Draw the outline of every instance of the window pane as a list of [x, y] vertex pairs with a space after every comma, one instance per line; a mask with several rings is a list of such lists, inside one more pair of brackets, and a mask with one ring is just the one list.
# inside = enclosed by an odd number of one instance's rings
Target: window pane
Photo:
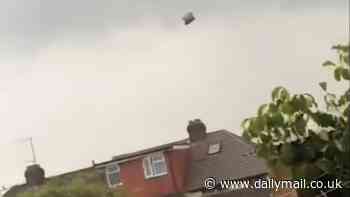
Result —
[[112, 174], [108, 174], [109, 184], [112, 186], [116, 185], [120, 183], [120, 177], [119, 173], [110, 173]]
[[152, 155], [151, 160], [152, 158], [152, 162], [155, 161], [159, 161], [164, 159], [163, 155], [161, 154], [154, 154], [156, 155]]
[[163, 174], [167, 172], [166, 165], [165, 161], [161, 161], [163, 162], [155, 162], [152, 164], [153, 172], [154, 174], [152, 175], [156, 175]]
[[115, 172], [119, 171], [119, 167], [118, 164], [113, 164], [106, 167], [107, 172]]
[[221, 147], [220, 143], [215, 143], [217, 144], [211, 144], [209, 145], [208, 154], [214, 154], [219, 152], [221, 148]]
[[144, 158], [143, 161], [143, 165], [144, 169], [145, 177], [148, 177], [152, 175], [151, 168], [150, 170], [149, 158]]

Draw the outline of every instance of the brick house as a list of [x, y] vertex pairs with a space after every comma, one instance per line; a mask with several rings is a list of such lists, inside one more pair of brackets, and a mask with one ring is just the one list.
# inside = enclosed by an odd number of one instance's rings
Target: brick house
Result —
[[217, 180], [226, 179], [247, 180], [264, 179], [267, 174], [267, 170], [263, 162], [255, 157], [254, 150], [252, 146], [244, 142], [242, 138], [226, 130], [221, 130], [207, 133], [205, 124], [198, 119], [190, 121], [187, 127], [188, 134], [188, 138], [171, 143], [157, 146], [147, 149], [127, 154], [119, 155], [106, 162], [94, 163], [91, 167], [77, 171], [49, 178], [45, 178], [43, 169], [38, 165], [28, 167], [26, 173], [26, 184], [15, 186], [10, 189], [3, 197], [16, 197], [18, 193], [29, 190], [36, 186], [44, 185], [46, 180], [58, 178], [64, 178], [68, 183], [73, 177], [88, 173], [93, 173], [97, 175], [93, 181], [101, 181], [110, 189], [124, 188], [130, 195], [130, 197], [198, 197], [202, 196], [223, 197], [266, 197], [270, 196], [270, 192], [266, 190], [254, 190], [246, 189], [231, 191], [207, 191], [204, 186], [204, 180], [209, 177], [213, 177]]

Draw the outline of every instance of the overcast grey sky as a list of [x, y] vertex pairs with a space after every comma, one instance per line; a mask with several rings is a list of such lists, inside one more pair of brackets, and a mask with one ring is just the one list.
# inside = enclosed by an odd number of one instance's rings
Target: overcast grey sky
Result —
[[[209, 130], [226, 129], [239, 134], [241, 121], [254, 113], [258, 106], [269, 99], [271, 88], [280, 85], [288, 87], [293, 93], [310, 92], [320, 98], [321, 92], [317, 85], [319, 81], [330, 80], [329, 73], [321, 69], [320, 64], [327, 58], [335, 58], [331, 45], [348, 41], [348, 0], [227, 0], [209, 1], [189, 0], [183, 1], [145, 0], [141, 1], [97, 0], [1, 0], [0, 7], [0, 151], [1, 156], [0, 173], [0, 186], [24, 182], [23, 173], [30, 156], [29, 146], [19, 141], [30, 136], [34, 138], [39, 163], [46, 169], [48, 176], [89, 166], [92, 160], [103, 161], [115, 155], [132, 151], [187, 137], [185, 128], [188, 120], [199, 117], [207, 123]], [[188, 11], [193, 11], [198, 19], [189, 26], [184, 26], [180, 18]]]

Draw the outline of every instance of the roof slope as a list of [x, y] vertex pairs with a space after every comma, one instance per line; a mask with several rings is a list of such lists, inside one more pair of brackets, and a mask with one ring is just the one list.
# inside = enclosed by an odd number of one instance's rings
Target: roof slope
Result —
[[[239, 179], [259, 176], [267, 173], [267, 169], [265, 163], [254, 156], [254, 150], [253, 146], [245, 142], [242, 137], [236, 135], [226, 130], [220, 130], [207, 133], [206, 138], [200, 141], [190, 143], [190, 149], [191, 159], [188, 165], [188, 172], [186, 179], [186, 187], [188, 191], [199, 190], [203, 188], [203, 182], [205, 178], [212, 177], [219, 179]], [[107, 164], [111, 162], [120, 161], [140, 156], [154, 152], [170, 148], [175, 145], [184, 144], [189, 144], [189, 140], [187, 139], [177, 141], [157, 146], [126, 154], [116, 156], [111, 160], [97, 164], [96, 166]], [[214, 144], [219, 142], [221, 144], [221, 148], [220, 152], [216, 154], [208, 155], [208, 149], [210, 144]]]
[[[257, 159], [253, 153], [255, 148], [245, 142], [244, 142], [242, 138], [226, 130], [221, 130], [214, 132], [208, 133], [206, 138], [204, 140], [197, 142], [191, 144], [191, 159], [187, 181], [187, 189], [190, 191], [197, 190], [203, 188], [203, 182], [206, 178], [211, 177], [219, 180], [224, 179], [240, 179], [265, 174], [267, 170], [265, 163], [261, 160]], [[218, 143], [219, 141], [221, 145], [221, 150], [219, 153], [208, 155], [208, 148], [210, 144]]]
[[29, 191], [30, 191], [31, 187], [25, 184], [21, 185], [16, 185], [10, 188], [3, 196], [4, 197], [16, 197], [17, 195], [18, 194], [23, 193]]
[[132, 158], [137, 157], [151, 153], [155, 152], [172, 148], [175, 145], [180, 145], [189, 144], [189, 143], [188, 139], [182, 139], [184, 140], [180, 140], [173, 142], [156, 146], [137, 151], [130, 153], [123, 154], [115, 156], [113, 156], [112, 160], [110, 160], [95, 164], [95, 166], [102, 166], [109, 163], [114, 162], [125, 160]]
[[[191, 159], [188, 165], [189, 169], [186, 179], [186, 187], [188, 191], [193, 191], [202, 189], [205, 178], [212, 177], [219, 180], [224, 179], [239, 179], [258, 176], [267, 173], [267, 169], [263, 161], [258, 159], [253, 155], [254, 149], [250, 144], [244, 142], [242, 138], [226, 130], [221, 130], [207, 133], [206, 138], [200, 141], [190, 143], [190, 149]], [[167, 149], [173, 147], [174, 145], [189, 144], [189, 139], [185, 139], [174, 142], [157, 146], [139, 151], [131, 153], [115, 156], [112, 160], [97, 164], [97, 166], [113, 162], [140, 156], [154, 152]], [[19, 193], [21, 193], [31, 188], [25, 184], [12, 187], [3, 197], [12, 197]], [[219, 142], [221, 146], [220, 152], [208, 156], [208, 149], [210, 144], [214, 144]], [[78, 171], [57, 176], [51, 178], [66, 177], [70, 177], [70, 174], [75, 174], [81, 171], [88, 170], [92, 168], [86, 168]], [[216, 197], [228, 197], [234, 195], [227, 193], [213, 194]], [[245, 192], [240, 195], [240, 197], [251, 196], [259, 196], [257, 195], [253, 195], [252, 192]]]

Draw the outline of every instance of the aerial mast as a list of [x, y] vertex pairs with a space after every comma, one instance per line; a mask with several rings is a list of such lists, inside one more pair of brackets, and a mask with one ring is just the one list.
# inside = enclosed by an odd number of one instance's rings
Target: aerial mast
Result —
[[28, 139], [29, 141], [32, 154], [32, 160], [33, 164], [36, 164], [37, 162], [36, 155], [34, 147], [33, 138], [31, 137]]

